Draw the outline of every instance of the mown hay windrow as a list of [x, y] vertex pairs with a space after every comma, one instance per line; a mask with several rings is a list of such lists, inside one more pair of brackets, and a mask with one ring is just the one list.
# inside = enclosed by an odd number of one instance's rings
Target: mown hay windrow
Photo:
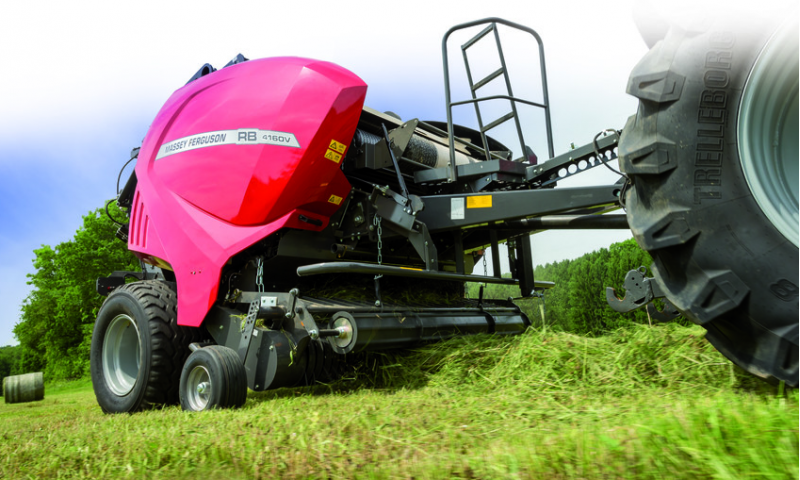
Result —
[[[588, 337], [541, 328], [532, 328], [520, 336], [475, 335], [455, 338], [409, 350], [396, 350], [350, 354], [337, 366], [343, 373], [342, 379], [322, 386], [320, 391], [346, 391], [363, 387], [393, 389], [422, 387], [426, 385], [478, 388], [507, 388], [545, 390], [551, 393], [570, 392], [580, 388], [591, 388], [593, 392], [624, 395], [635, 389], [658, 388], [729, 388], [760, 389], [769, 387], [732, 364], [704, 339], [705, 329], [669, 323], [651, 326], [635, 324], [598, 337]], [[412, 278], [382, 277], [381, 282], [381, 297], [384, 304], [423, 306], [451, 305], [464, 300], [464, 284], [456, 282], [426, 281]], [[356, 275], [329, 275], [305, 279], [300, 286], [302, 297], [334, 299], [371, 303], [376, 300], [372, 276]]]
[[689, 327], [667, 324], [653, 327], [638, 325], [616, 331], [605, 336], [589, 338], [562, 332], [529, 330], [520, 336], [479, 335], [460, 337], [410, 350], [369, 353], [351, 357], [346, 377], [329, 388], [345, 390], [363, 387], [396, 389], [428, 386], [485, 389], [509, 388], [545, 391], [555, 394], [574, 392], [581, 389], [590, 389], [595, 394], [625, 395], [639, 389], [667, 388], [672, 389], [697, 388], [711, 390], [730, 387], [752, 390], [771, 388], [760, 380], [744, 372], [722, 356], [703, 338], [704, 330], [700, 327]]

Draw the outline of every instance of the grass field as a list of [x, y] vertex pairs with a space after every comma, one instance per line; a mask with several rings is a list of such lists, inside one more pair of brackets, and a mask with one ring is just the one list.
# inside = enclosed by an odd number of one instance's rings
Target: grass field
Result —
[[190, 414], [173, 407], [131, 415], [103, 416], [87, 380], [47, 386], [44, 402], [0, 406], [0, 478], [412, 478], [416, 479], [477, 478], [666, 478], [687, 479], [720, 478], [798, 478], [798, 393], [770, 387], [740, 372], [702, 339], [702, 329], [670, 326], [637, 327], [596, 339], [535, 330], [514, 338], [482, 336], [458, 339], [398, 355], [372, 355], [366, 365], [352, 372], [353, 380], [301, 389], [288, 389], [250, 394], [243, 409]]

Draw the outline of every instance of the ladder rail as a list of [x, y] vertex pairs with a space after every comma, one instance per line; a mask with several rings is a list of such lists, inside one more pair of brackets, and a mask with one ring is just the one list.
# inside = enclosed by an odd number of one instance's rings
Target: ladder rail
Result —
[[[511, 101], [513, 114], [517, 121], [518, 135], [522, 144], [522, 154], [525, 155], [525, 147], [521, 129], [516, 111], [516, 102], [532, 105], [544, 109], [549, 158], [554, 158], [554, 146], [552, 136], [552, 129], [543, 42], [537, 32], [525, 26], [496, 17], [491, 17], [457, 25], [449, 29], [445, 34], [442, 41], [442, 51], [448, 135], [450, 154], [450, 161], [448, 165], [450, 182], [457, 182], [457, 169], [455, 163], [455, 140], [453, 132], [453, 106], [474, 102], [479, 122], [482, 138], [487, 156], [489, 156], [489, 149], [479, 112], [478, 103], [483, 101], [497, 99], [506, 99]], [[514, 97], [511, 88], [496, 24], [500, 24], [526, 32], [533, 36], [538, 44], [543, 100], [541, 104]], [[509, 95], [495, 95], [483, 98], [477, 97], [466, 57], [466, 49], [473, 45], [494, 30], [495, 39], [501, 59], [501, 68], [504, 72]], [[487, 23], [491, 24], [463, 45], [462, 49], [473, 99], [464, 101], [453, 102], [451, 96], [449, 58], [447, 49], [449, 36], [457, 31]], [[477, 86], [479, 88], [495, 78], [496, 76]]]
[[[498, 30], [494, 22], [494, 34], [499, 57], [501, 63], [501, 67], [504, 73], [504, 78], [509, 96], [514, 97], [508, 71], [500, 41]], [[526, 154], [526, 146], [524, 140], [520, 122], [516, 106], [516, 102], [512, 100], [511, 102], [511, 107], [513, 116], [509, 118], [514, 118], [520, 144], [520, 151], [523, 158]], [[491, 123], [486, 129], [487, 131], [494, 126], [504, 122], [506, 120], [500, 120]]]

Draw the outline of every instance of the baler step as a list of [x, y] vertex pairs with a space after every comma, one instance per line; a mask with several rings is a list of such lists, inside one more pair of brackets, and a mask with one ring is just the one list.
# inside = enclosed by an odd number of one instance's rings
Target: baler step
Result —
[[[439, 271], [430, 271], [408, 268], [357, 262], [327, 262], [297, 267], [297, 276], [302, 277], [325, 274], [345, 273], [356, 274], [386, 275], [434, 280], [478, 282], [516, 285], [518, 280], [511, 278], [461, 274]], [[554, 286], [554, 282], [536, 282], [535, 287], [547, 289]]]
[[480, 32], [474, 37], [461, 46], [462, 50], [465, 50], [477, 42], [489, 33], [493, 31], [495, 27], [494, 22]]
[[472, 86], [472, 90], [473, 92], [477, 90], [501, 75], [506, 71], [502, 67], [492, 73]]
[[517, 115], [513, 112], [511, 112], [481, 128], [481, 132], [484, 133], [515, 117]]

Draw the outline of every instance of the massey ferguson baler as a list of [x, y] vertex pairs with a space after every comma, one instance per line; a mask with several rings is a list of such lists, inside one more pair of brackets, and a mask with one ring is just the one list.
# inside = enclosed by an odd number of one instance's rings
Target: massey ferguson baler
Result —
[[[143, 272], [118, 272], [98, 280], [98, 292], [108, 297], [99, 313], [92, 342], [91, 371], [97, 400], [105, 412], [130, 412], [179, 401], [187, 411], [242, 406], [249, 388], [258, 391], [331, 379], [339, 359], [356, 352], [406, 347], [459, 335], [482, 333], [509, 335], [522, 333], [531, 322], [512, 301], [463, 298], [465, 281], [517, 285], [523, 298], [554, 285], [534, 279], [530, 234], [547, 229], [631, 228], [639, 244], [654, 256], [654, 279], [635, 269], [626, 278], [624, 300], [607, 291], [610, 305], [621, 312], [644, 307], [657, 297], [667, 300], [668, 310], [651, 312], [664, 320], [679, 312], [707, 328], [709, 340], [733, 361], [758, 376], [798, 385], [797, 23], [740, 27], [722, 20], [696, 32], [675, 26], [650, 41], [652, 49], [632, 73], [627, 92], [640, 98], [640, 108], [624, 128], [561, 155], [554, 155], [544, 59], [540, 37], [532, 30], [494, 17], [452, 28], [443, 41], [447, 122], [404, 120], [363, 106], [367, 85], [352, 72], [328, 62], [291, 57], [248, 60], [240, 55], [218, 71], [207, 64], [162, 107], [138, 150], [135, 171], [116, 201], [129, 212], [129, 222], [117, 233], [143, 262]], [[498, 32], [502, 26], [530, 33], [539, 44], [542, 102], [514, 97]], [[463, 53], [479, 42], [496, 42], [501, 67], [484, 78], [473, 78], [464, 53], [470, 98], [451, 99], [447, 41], [453, 31], [474, 28], [477, 34], [461, 46]], [[618, 158], [623, 173], [616, 184], [563, 189], [556, 182]], [[541, 110], [546, 121], [545, 145], [530, 145], [518, 111], [520, 105]], [[453, 106], [474, 104], [478, 129], [453, 124]], [[497, 118], [483, 118], [481, 107], [491, 100], [507, 100], [511, 111]], [[518, 142], [507, 147], [489, 133], [502, 125], [515, 131]], [[488, 249], [492, 252], [492, 272], [470, 274]], [[511, 277], [500, 275], [500, 244], [507, 245]], [[506, 86], [507, 94], [481, 96], [481, 89], [494, 81]], [[627, 214], [605, 214], [624, 206]]]

